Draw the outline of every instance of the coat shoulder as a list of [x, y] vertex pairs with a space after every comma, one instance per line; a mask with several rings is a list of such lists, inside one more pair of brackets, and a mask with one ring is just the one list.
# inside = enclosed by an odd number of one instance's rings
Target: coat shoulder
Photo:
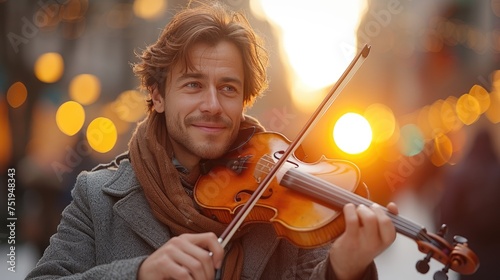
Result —
[[84, 171], [77, 177], [77, 186], [85, 186], [87, 190], [85, 191], [92, 193], [101, 191], [109, 195], [119, 197], [123, 197], [140, 187], [132, 167], [128, 158], [128, 154], [122, 154], [109, 163], [105, 164], [100, 164], [90, 171]]

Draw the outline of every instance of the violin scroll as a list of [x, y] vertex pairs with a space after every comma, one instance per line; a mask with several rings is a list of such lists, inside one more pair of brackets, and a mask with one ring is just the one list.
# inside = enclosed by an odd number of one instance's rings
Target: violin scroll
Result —
[[448, 243], [444, 238], [446, 231], [446, 225], [442, 225], [441, 229], [437, 234], [425, 233], [426, 240], [423, 239], [416, 242], [420, 251], [426, 254], [425, 258], [417, 262], [416, 267], [417, 271], [423, 274], [427, 273], [429, 270], [429, 262], [432, 257], [445, 265], [442, 270], [435, 272], [433, 279], [436, 280], [447, 280], [448, 278], [447, 274], [449, 269], [457, 272], [461, 274], [472, 274], [479, 268], [479, 260], [477, 256], [468, 246], [466, 238], [458, 235], [454, 236], [453, 246]]

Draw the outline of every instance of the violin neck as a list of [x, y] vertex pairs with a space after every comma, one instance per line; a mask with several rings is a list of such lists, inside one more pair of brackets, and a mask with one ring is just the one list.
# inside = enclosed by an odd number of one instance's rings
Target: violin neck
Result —
[[[351, 192], [332, 183], [307, 173], [302, 172], [291, 167], [284, 175], [280, 181], [280, 185], [307, 195], [320, 201], [327, 204], [329, 206], [342, 209], [344, 205], [351, 203], [357, 206], [362, 205], [370, 207], [375, 203], [361, 196]], [[380, 206], [392, 220], [398, 233], [402, 234], [416, 241], [427, 239], [426, 229], [398, 215], [395, 215], [389, 212], [387, 208]]]

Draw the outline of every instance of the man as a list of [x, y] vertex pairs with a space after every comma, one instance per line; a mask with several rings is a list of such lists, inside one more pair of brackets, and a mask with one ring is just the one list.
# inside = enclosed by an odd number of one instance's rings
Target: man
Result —
[[[344, 206], [346, 225], [345, 232], [331, 244], [315, 249], [297, 248], [284, 239], [277, 238], [271, 225], [266, 223], [244, 226], [225, 249], [217, 240], [226, 226], [212, 218], [202, 215], [193, 198], [193, 188], [202, 170], [229, 151], [235, 150], [255, 133], [264, 130], [256, 120], [244, 114], [245, 110], [267, 86], [266, 72], [267, 56], [258, 38], [242, 14], [229, 12], [219, 4], [189, 7], [178, 13], [166, 27], [156, 43], [148, 47], [140, 56], [141, 60], [134, 68], [144, 87], [151, 93], [148, 117], [139, 125], [129, 144], [129, 152], [120, 156], [112, 163], [81, 174], [73, 191], [73, 200], [63, 213], [61, 223], [44, 255], [28, 278], [66, 276], [73, 278], [146, 279], [213, 279], [217, 276], [225, 279], [374, 279], [376, 275], [373, 259], [393, 242], [395, 235], [394, 225], [381, 208], [349, 205]], [[391, 204], [390, 209], [396, 213], [396, 206]]]

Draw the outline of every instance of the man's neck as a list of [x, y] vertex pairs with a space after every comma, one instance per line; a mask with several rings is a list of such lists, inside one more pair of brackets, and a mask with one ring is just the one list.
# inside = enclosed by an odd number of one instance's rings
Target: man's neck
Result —
[[179, 171], [180, 175], [183, 179], [184, 180], [190, 184], [194, 185], [199, 177], [200, 173], [199, 165], [195, 165], [197, 166], [191, 168], [191, 169], [186, 168], [175, 156], [172, 156], [172, 162], [178, 171]]

